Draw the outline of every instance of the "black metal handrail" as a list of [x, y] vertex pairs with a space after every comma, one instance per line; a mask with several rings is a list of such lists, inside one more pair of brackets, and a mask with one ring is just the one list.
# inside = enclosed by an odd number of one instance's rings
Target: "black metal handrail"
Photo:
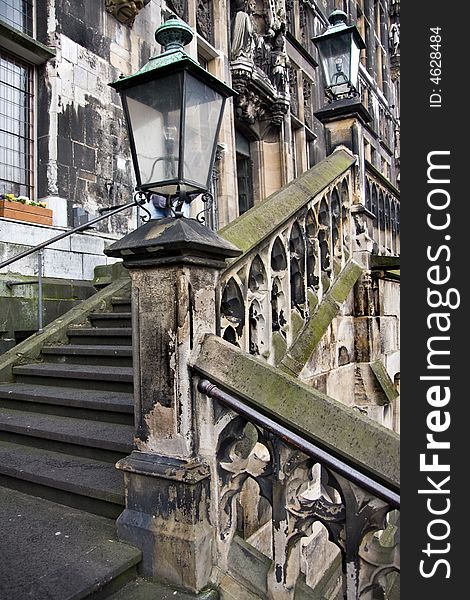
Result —
[[105, 214], [95, 218], [87, 222], [72, 229], [66, 231], [27, 250], [22, 252], [17, 255], [6, 260], [0, 263], [0, 269], [5, 267], [40, 250], [44, 249], [48, 246], [73, 234], [78, 233], [101, 221], [110, 217], [128, 208], [141, 205], [141, 200], [133, 200], [133, 201], [123, 205]]
[[394, 508], [400, 508], [400, 498], [399, 494], [378, 482], [319, 447], [298, 435], [279, 423], [266, 416], [239, 399], [225, 392], [206, 379], [201, 379], [198, 384], [198, 390], [207, 396], [225, 405], [254, 423], [271, 432], [334, 471], [388, 503]]
[[[136, 206], [141, 206], [147, 200], [137, 194], [133, 201], [118, 207], [83, 224], [69, 230], [65, 231], [58, 235], [16, 255], [0, 263], [0, 269], [38, 252], [38, 282], [21, 282], [24, 283], [37, 283], [39, 287], [38, 290], [38, 330], [40, 333], [43, 329], [43, 308], [42, 289], [43, 267], [43, 250], [50, 245], [69, 236], [87, 229], [91, 226], [112, 216], [119, 213], [124, 210]], [[147, 213], [148, 211], [144, 208]]]

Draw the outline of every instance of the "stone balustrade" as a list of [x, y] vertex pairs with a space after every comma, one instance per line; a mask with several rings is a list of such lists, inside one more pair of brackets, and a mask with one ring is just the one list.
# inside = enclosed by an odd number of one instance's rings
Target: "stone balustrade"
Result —
[[276, 364], [309, 317], [311, 311], [320, 301], [352, 254], [353, 248], [353, 222], [350, 209], [354, 194], [353, 156], [344, 150], [340, 150], [308, 172], [220, 231], [220, 235], [243, 250], [243, 254], [231, 262], [221, 276], [221, 336], [246, 351], [264, 358], [271, 364]]
[[367, 163], [365, 177], [366, 181], [365, 186], [365, 206], [370, 214], [369, 222], [371, 231], [369, 233], [376, 245], [376, 253], [380, 255], [397, 256], [400, 254], [400, 207], [399, 192], [371, 165]]
[[[212, 519], [217, 532], [216, 551], [218, 567], [239, 580], [238, 597], [243, 597], [243, 587], [261, 597], [282, 600], [318, 597], [339, 600], [372, 600], [379, 597], [393, 598], [399, 583], [399, 499], [398, 494], [399, 443], [398, 436], [339, 403], [285, 375], [214, 336], [207, 336], [192, 366], [198, 376], [195, 383], [199, 391], [201, 438], [199, 452], [211, 469]], [[221, 390], [217, 385], [236, 392], [231, 395]], [[328, 453], [331, 446], [335, 448], [334, 456]]]

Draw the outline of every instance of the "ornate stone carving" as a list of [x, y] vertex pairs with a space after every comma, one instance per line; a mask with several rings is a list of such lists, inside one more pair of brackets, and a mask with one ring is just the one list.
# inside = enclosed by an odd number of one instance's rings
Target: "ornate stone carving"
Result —
[[213, 21], [212, 4], [212, 0], [198, 0], [197, 7], [197, 30], [199, 34], [212, 44], [213, 42]]
[[168, 6], [176, 15], [182, 19], [187, 22], [188, 18], [187, 5], [187, 0], [167, 0], [166, 2]]
[[111, 13], [119, 22], [132, 28], [136, 17], [141, 10], [151, 1], [149, 0], [135, 0], [131, 1], [115, 0], [105, 0], [105, 5], [107, 12]]
[[288, 31], [293, 35], [295, 35], [295, 19], [294, 4], [294, 0], [286, 0], [285, 4], [286, 8], [286, 22]]
[[398, 19], [400, 16], [400, 0], [391, 0], [389, 12], [391, 17], [394, 18]]
[[266, 439], [262, 431], [249, 424], [245, 419], [238, 417], [229, 423], [221, 434], [219, 442], [218, 460], [220, 481], [219, 526], [219, 534], [222, 540], [229, 539], [233, 533], [236, 522], [235, 507], [235, 502], [246, 480], [251, 477], [259, 484], [261, 494], [272, 505], [272, 462]]
[[392, 58], [400, 55], [400, 26], [397, 22], [391, 25], [389, 33], [389, 44]]
[[237, 100], [237, 107], [236, 109], [237, 115], [241, 120], [246, 122], [251, 125], [257, 120], [261, 120], [265, 113], [265, 108], [263, 107], [261, 98], [253, 91], [246, 90], [241, 91]]
[[299, 112], [298, 89], [297, 71], [294, 67], [289, 67], [289, 79], [290, 101], [290, 111], [294, 116], [299, 117]]
[[274, 0], [255, 0], [249, 3], [244, 0], [234, 0], [232, 7], [231, 46], [230, 52], [233, 87], [239, 92], [237, 114], [240, 119], [250, 124], [265, 119], [276, 125], [281, 124], [289, 106], [288, 63], [285, 34], [285, 14]]
[[304, 77], [303, 80], [303, 88], [304, 110], [304, 121], [307, 126], [312, 129], [313, 125], [313, 115], [312, 92], [312, 84], [310, 80]]
[[231, 37], [231, 49], [230, 56], [232, 61], [242, 58], [253, 60], [254, 44], [254, 37], [253, 26], [248, 10], [247, 4], [245, 0], [235, 0], [234, 5], [234, 13], [232, 18]]

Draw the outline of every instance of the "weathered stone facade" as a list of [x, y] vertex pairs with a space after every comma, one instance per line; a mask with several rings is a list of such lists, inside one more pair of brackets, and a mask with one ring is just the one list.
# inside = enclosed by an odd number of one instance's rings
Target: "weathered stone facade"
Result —
[[[94, 215], [101, 208], [130, 200], [134, 180], [122, 111], [118, 97], [107, 85], [120, 75], [135, 72], [158, 48], [153, 36], [155, 28], [173, 11], [197, 30], [198, 34], [188, 51], [212, 72], [233, 86], [239, 93], [238, 98], [227, 107], [219, 140], [221, 149], [214, 179], [215, 202], [210, 219], [214, 226], [223, 227], [238, 215], [240, 190], [245, 187], [248, 206], [260, 201], [324, 158], [328, 152], [324, 125], [312, 115], [325, 104], [317, 53], [310, 38], [326, 28], [326, 15], [339, 3], [276, 0], [198, 2], [194, 0], [131, 2], [84, 0], [80, 3], [51, 0], [37, 0], [37, 21], [33, 37], [55, 50], [56, 56], [38, 67], [36, 185], [34, 197], [47, 200], [67, 215], [62, 225], [72, 225], [72, 206], [81, 207]], [[399, 4], [357, 1], [350, 3], [350, 20], [357, 23], [367, 45], [360, 72], [360, 94], [373, 119], [362, 131], [356, 153], [380, 171], [395, 185], [399, 174], [399, 118]], [[138, 220], [135, 215], [121, 214], [99, 226], [102, 231], [121, 234], [135, 227]], [[194, 215], [205, 207], [197, 200], [193, 207]], [[240, 135], [245, 141], [244, 151], [239, 146]]]
[[[113, 2], [85, 0], [79, 3], [38, 0], [38, 39], [56, 49], [56, 56], [39, 67], [37, 196], [64, 208], [66, 224], [70, 225], [73, 205], [91, 211], [128, 201], [133, 192], [133, 176], [120, 101], [106, 84], [138, 69], [157, 49], [152, 31], [173, 11], [199, 33], [187, 48], [192, 57], [235, 88], [239, 95], [228, 105], [222, 123], [213, 189], [215, 202], [208, 216], [217, 233], [193, 219], [152, 220], [136, 228], [135, 215], [120, 215], [103, 226], [108, 233], [125, 236], [104, 251], [108, 257], [122, 259], [132, 279], [133, 366], [135, 423], [134, 450], [117, 464], [125, 474], [126, 506], [117, 523], [119, 537], [143, 550], [143, 575], [195, 592], [217, 586], [224, 598], [250, 597], [277, 600], [311, 597], [312, 589], [329, 599], [372, 600], [376, 591], [386, 597], [395, 584], [398, 561], [398, 502], [399, 344], [398, 258], [399, 254], [399, 68], [399, 2], [275, 0]], [[325, 29], [328, 13], [347, 4], [369, 48], [361, 58], [359, 96], [327, 105], [311, 37]], [[197, 199], [191, 207], [193, 217], [203, 207]]]

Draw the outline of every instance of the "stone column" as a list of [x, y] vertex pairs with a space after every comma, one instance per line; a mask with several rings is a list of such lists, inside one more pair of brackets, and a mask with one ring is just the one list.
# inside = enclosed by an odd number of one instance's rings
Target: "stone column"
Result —
[[358, 159], [356, 173], [357, 193], [355, 203], [363, 203], [365, 184], [365, 170], [362, 128], [373, 119], [358, 96], [334, 101], [313, 114], [324, 125], [326, 133], [326, 146], [327, 154], [331, 154], [338, 146], [346, 146]]
[[118, 537], [143, 550], [143, 575], [197, 592], [207, 585], [212, 567], [212, 530], [209, 520], [210, 486], [210, 469], [198, 458], [196, 422], [190, 372], [187, 363], [188, 355], [202, 333], [216, 332], [218, 273], [225, 265], [225, 259], [239, 255], [240, 251], [206, 227], [191, 219], [165, 218], [148, 222], [107, 249], [106, 255], [122, 258], [131, 275], [132, 285], [132, 305], [135, 413], [136, 430], [134, 451], [117, 465], [124, 472], [126, 489], [126, 508], [117, 521]]
[[[325, 106], [314, 114], [324, 125], [326, 133], [326, 146], [327, 154], [331, 154], [338, 146], [346, 146], [357, 158], [354, 173], [351, 213], [354, 220], [354, 227], [356, 231], [354, 253], [369, 253], [373, 251], [374, 245], [373, 235], [374, 223], [374, 215], [367, 210], [365, 205], [366, 191], [365, 163], [363, 139], [363, 128], [372, 121], [372, 117], [358, 97], [334, 101]], [[357, 256], [358, 262], [363, 263], [364, 259]]]

